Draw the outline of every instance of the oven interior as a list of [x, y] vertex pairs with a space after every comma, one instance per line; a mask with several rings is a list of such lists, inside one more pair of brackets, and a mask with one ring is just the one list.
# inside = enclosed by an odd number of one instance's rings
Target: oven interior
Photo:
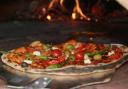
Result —
[[[128, 24], [127, 26], [128, 20], [128, 14], [127, 10], [123, 8], [123, 7], [112, 0], [60, 0], [3, 0], [5, 1], [0, 1], [0, 12], [3, 12], [0, 16], [0, 49], [3, 50], [9, 50], [25, 45], [27, 45], [33, 41], [38, 40], [39, 40], [45, 43], [56, 44], [62, 43], [66, 41], [71, 39], [75, 39], [79, 41], [87, 42], [104, 43], [117, 43], [121, 44], [128, 45]], [[29, 80], [28, 77], [18, 76], [18, 78], [16, 75], [9, 73], [0, 67], [2, 71], [0, 74], [1, 75], [5, 76], [8, 80], [12, 77], [16, 76], [16, 79], [23, 81], [18, 83], [20, 84], [19, 85], [25, 81]], [[7, 83], [12, 84], [16, 84], [16, 83], [8, 81], [10, 82]]]

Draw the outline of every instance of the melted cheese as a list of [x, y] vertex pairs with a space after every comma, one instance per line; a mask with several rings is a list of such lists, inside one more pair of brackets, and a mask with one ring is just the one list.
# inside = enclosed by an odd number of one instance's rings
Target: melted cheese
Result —
[[84, 57], [84, 64], [90, 64], [91, 62], [91, 61], [87, 54], [85, 54]]
[[52, 50], [59, 49], [58, 47], [54, 47], [53, 45]]
[[116, 53], [113, 51], [109, 52], [108, 51], [108, 56], [110, 56]]
[[35, 51], [34, 50], [33, 55], [40, 56], [41, 56], [41, 55], [40, 51]]
[[91, 64], [91, 60], [89, 59], [85, 59], [84, 62], [84, 64]]
[[24, 60], [24, 62], [28, 64], [32, 64], [32, 60]]

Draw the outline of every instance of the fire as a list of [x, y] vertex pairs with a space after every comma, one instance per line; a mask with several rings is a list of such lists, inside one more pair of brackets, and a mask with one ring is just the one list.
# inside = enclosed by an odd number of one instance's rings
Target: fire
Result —
[[[78, 16], [80, 16], [79, 19], [83, 20], [84, 19], [88, 21], [92, 20], [91, 19], [85, 15], [82, 11], [80, 7], [80, 3], [79, 0], [75, 0], [75, 6], [73, 10], [72, 17], [73, 21], [74, 20], [78, 18]], [[54, 7], [55, 5], [59, 4], [61, 8], [61, 9], [65, 10], [65, 8], [64, 4], [63, 4], [65, 0], [52, 0], [49, 5], [48, 8], [49, 9]]]
[[62, 9], [66, 11], [64, 4], [64, 0], [60, 0], [60, 5]]
[[60, 0], [60, 4], [63, 8], [64, 7], [63, 2], [64, 4], [64, 0]]
[[67, 9], [66, 4], [65, 5], [66, 0], [51, 0], [49, 4], [47, 4], [49, 5], [45, 7], [41, 6], [43, 7], [39, 6], [42, 8], [37, 8], [38, 12], [37, 15], [38, 13], [38, 19], [47, 19], [49, 21], [53, 20], [51, 16], [51, 13], [53, 17], [57, 17], [57, 19], [58, 19], [57, 15], [61, 16], [62, 15], [63, 17], [67, 15], [63, 15], [64, 14], [68, 13], [68, 16], [71, 15], [71, 19], [75, 20], [78, 19], [90, 21], [91, 19], [83, 13], [83, 12], [80, 5], [80, 0], [76, 0], [72, 2], [74, 3], [71, 4], [75, 5], [74, 4], [76, 5], [74, 6], [72, 12], [73, 10], [72, 14], [68, 11], [71, 11]]
[[58, 4], [59, 0], [52, 0], [49, 5], [48, 8], [49, 9], [50, 9], [54, 6]]
[[76, 5], [75, 6], [73, 10], [72, 17], [73, 20], [75, 16], [75, 20], [76, 18], [76, 14], [79, 14], [80, 15], [80, 19], [84, 19], [88, 21], [92, 20], [91, 19], [85, 15], [83, 13], [80, 7], [80, 5], [79, 0], [75, 0]]
[[46, 15], [48, 16], [46, 17], [48, 21], [51, 21], [52, 19], [50, 15]]

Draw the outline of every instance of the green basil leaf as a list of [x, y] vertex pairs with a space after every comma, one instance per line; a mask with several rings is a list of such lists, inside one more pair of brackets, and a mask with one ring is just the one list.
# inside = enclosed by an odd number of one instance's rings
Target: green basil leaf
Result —
[[75, 57], [76, 56], [72, 55], [70, 56], [69, 56], [68, 60], [71, 61], [75, 61]]
[[52, 45], [48, 44], [44, 44], [46, 45], [43, 45], [43, 49], [46, 51], [52, 48]]
[[40, 56], [40, 59], [43, 60], [47, 60], [48, 57], [46, 56]]
[[72, 44], [68, 44], [66, 48], [68, 50], [74, 50], [75, 48]]

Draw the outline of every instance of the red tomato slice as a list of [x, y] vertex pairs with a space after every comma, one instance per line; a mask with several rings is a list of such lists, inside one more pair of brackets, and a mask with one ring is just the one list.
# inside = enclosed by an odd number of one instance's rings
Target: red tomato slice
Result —
[[108, 57], [109, 59], [116, 60], [120, 59], [123, 55], [123, 53], [121, 49], [117, 48], [115, 50], [115, 54], [112, 55]]
[[80, 60], [78, 61], [84, 60], [84, 53], [82, 52], [78, 52], [80, 53], [76, 53], [75, 56], [76, 60]]
[[43, 66], [44, 67], [45, 67], [49, 66], [48, 62], [49, 64], [49, 60], [46, 60], [39, 63], [39, 64]]
[[61, 63], [65, 61], [65, 56], [62, 56], [58, 57], [59, 64], [60, 63]]
[[122, 53], [116, 53], [108, 57], [113, 60], [118, 60], [120, 57], [121, 59]]
[[83, 46], [85, 45], [81, 45], [81, 46], [75, 49], [75, 53], [82, 52], [86, 50], [87, 49]]
[[51, 58], [48, 62], [49, 65], [58, 64], [59, 64], [59, 61], [55, 59], [52, 60]]
[[65, 61], [65, 57], [63, 56], [61, 56], [56, 59], [51, 60], [53, 59], [50, 59], [48, 62], [48, 64], [51, 65], [55, 64], [59, 64]]
[[62, 55], [62, 52], [58, 49], [54, 49], [56, 50], [52, 50], [51, 53], [52, 56], [57, 57]]
[[35, 50], [35, 49], [31, 47], [27, 47], [27, 52], [32, 53], [37, 50]]

